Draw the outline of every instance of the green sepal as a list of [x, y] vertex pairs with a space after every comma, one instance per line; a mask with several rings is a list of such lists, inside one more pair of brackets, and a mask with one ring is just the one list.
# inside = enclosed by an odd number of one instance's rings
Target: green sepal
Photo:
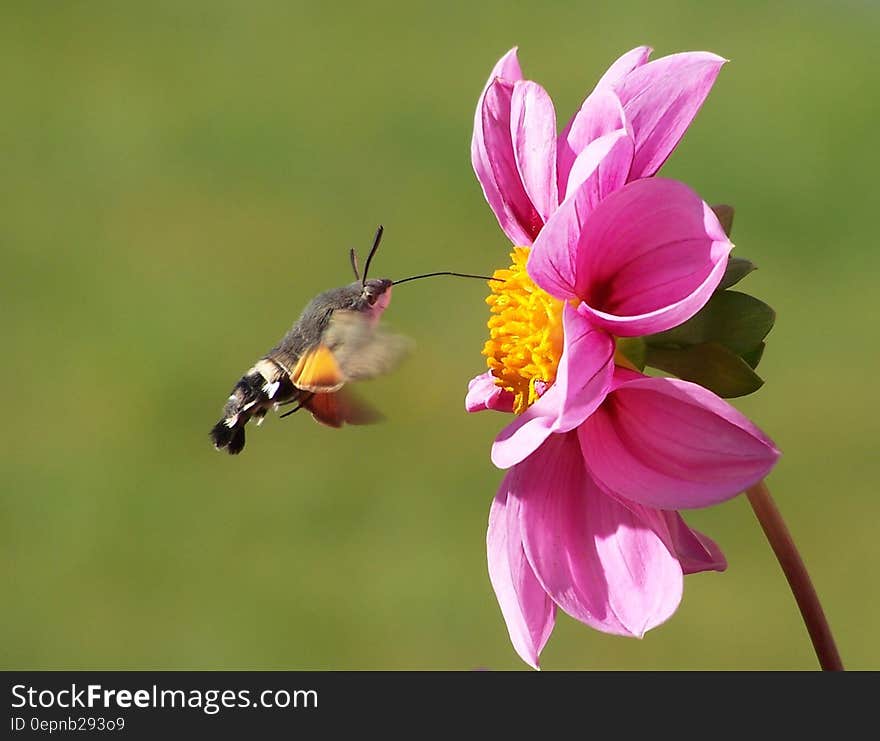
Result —
[[746, 353], [742, 353], [740, 356], [751, 368], [756, 369], [763, 355], [766, 344], [762, 341], [759, 346], [752, 351]]
[[715, 293], [701, 310], [693, 317], [681, 325], [667, 331], [646, 337], [645, 341], [649, 347], [664, 347], [668, 349], [684, 348], [707, 343], [717, 343], [727, 348], [736, 355], [747, 355], [755, 361], [760, 360], [760, 353], [755, 354], [774, 324], [775, 312], [765, 303], [745, 293], [727, 290]]
[[740, 281], [750, 273], [757, 269], [756, 265], [746, 258], [730, 257], [724, 274], [716, 290], [716, 293], [731, 287]]
[[733, 398], [747, 395], [757, 390], [763, 385], [763, 381], [745, 360], [726, 347], [716, 342], [709, 342], [676, 349], [668, 347], [648, 345], [646, 355], [647, 365], [663, 370], [684, 380], [696, 383], [708, 389], [723, 398]]
[[730, 237], [734, 216], [734, 207], [726, 204], [718, 204], [711, 207], [719, 221], [727, 236]]

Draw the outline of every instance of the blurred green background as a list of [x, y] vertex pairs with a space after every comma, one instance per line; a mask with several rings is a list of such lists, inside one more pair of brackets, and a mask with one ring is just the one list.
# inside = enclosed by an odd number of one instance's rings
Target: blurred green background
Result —
[[[239, 459], [215, 453], [206, 437], [234, 381], [283, 334], [313, 293], [349, 280], [348, 247], [367, 248], [377, 222], [387, 227], [375, 273], [395, 277], [430, 270], [489, 271], [506, 264], [508, 245], [483, 199], [468, 159], [474, 103], [496, 58], [516, 44], [526, 73], [551, 91], [562, 123], [617, 55], [644, 42], [660, 55], [688, 49], [710, 49], [732, 60], [663, 174], [686, 180], [709, 201], [736, 204], [736, 250], [761, 266], [742, 286], [776, 307], [779, 317], [762, 364], [765, 388], [738, 404], [773, 436], [785, 454], [769, 482], [809, 565], [848, 667], [880, 667], [878, 388], [877, 102], [879, 7], [871, 2], [398, 3], [4, 2], [0, 8], [0, 76], [3, 92], [0, 233], [5, 423], [0, 434], [1, 663], [4, 668], [441, 668], [523, 668], [510, 644], [486, 574], [484, 536], [489, 503], [501, 477], [488, 460], [490, 441], [506, 419], [463, 412], [465, 382], [483, 368], [484, 284], [444, 279], [399, 288], [386, 316], [390, 325], [416, 339], [418, 351], [393, 375], [361, 388], [390, 418], [380, 426], [329, 431], [302, 414], [255, 430]], [[601, 635], [562, 615], [542, 659], [545, 669], [811, 669], [816, 664], [792, 598], [744, 498], [688, 517], [724, 547], [729, 572], [689, 577], [678, 614], [640, 641]]]

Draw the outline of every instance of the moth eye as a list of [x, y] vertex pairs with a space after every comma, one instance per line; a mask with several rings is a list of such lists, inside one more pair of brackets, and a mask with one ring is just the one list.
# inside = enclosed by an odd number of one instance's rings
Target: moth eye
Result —
[[366, 295], [367, 301], [370, 305], [374, 305], [377, 299], [377, 296], [371, 293], [367, 293]]

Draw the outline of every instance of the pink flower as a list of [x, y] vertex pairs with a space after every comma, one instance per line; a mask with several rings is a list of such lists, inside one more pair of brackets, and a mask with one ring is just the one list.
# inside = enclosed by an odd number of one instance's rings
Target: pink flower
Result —
[[[540, 85], [523, 77], [514, 47], [493, 68], [477, 106], [472, 143], [472, 163], [486, 198], [504, 232], [516, 246], [529, 246], [559, 205], [594, 169], [595, 161], [606, 157], [602, 189], [654, 175], [675, 147], [706, 98], [725, 60], [709, 52], [689, 52], [671, 55], [649, 62], [650, 47], [639, 47], [623, 55], [607, 71], [562, 132], [557, 135], [555, 109], [549, 96]], [[595, 194], [597, 198], [603, 195], [601, 187]]]
[[[677, 379], [653, 378], [637, 373], [616, 351], [617, 338], [657, 333], [681, 324], [701, 309], [721, 281], [732, 246], [712, 210], [683, 183], [650, 177], [668, 156], [705, 97], [722, 61], [709, 54], [674, 55], [645, 65], [648, 49], [639, 49], [615, 62], [558, 140], [547, 132], [555, 126], [548, 98], [536, 84], [522, 81], [513, 51], [500, 61], [495, 71], [516, 80], [491, 79], [481, 99], [474, 139], [474, 164], [489, 201], [508, 237], [526, 246], [515, 247], [510, 269], [497, 271], [492, 282], [490, 336], [484, 350], [491, 371], [471, 381], [466, 403], [469, 412], [490, 409], [519, 414], [495, 439], [491, 460], [508, 471], [491, 508], [487, 540], [490, 577], [516, 651], [533, 667], [553, 628], [557, 606], [586, 624], [609, 633], [638, 636], [670, 617], [681, 599], [683, 574], [726, 567], [722, 553], [712, 541], [688, 527], [676, 509], [708, 506], [730, 498], [766, 476], [780, 454], [771, 441], [742, 414], [703, 387]], [[510, 122], [508, 138], [497, 122]]]
[[[492, 453], [497, 464], [509, 468], [490, 510], [487, 546], [490, 578], [515, 648], [522, 659], [537, 669], [538, 658], [553, 628], [557, 606], [580, 621], [603, 632], [639, 637], [671, 616], [680, 602], [685, 574], [727, 568], [724, 557], [714, 541], [689, 528], [675, 509], [707, 506], [724, 501], [765, 477], [780, 455], [770, 439], [737, 410], [701, 386], [676, 379], [649, 377], [608, 363], [589, 336], [602, 330], [589, 329], [569, 343], [555, 383], [537, 403], [498, 436]], [[554, 409], [555, 416], [540, 417], [531, 412], [559, 386], [569, 387], [581, 359], [602, 367], [587, 382], [593, 391], [586, 406]], [[566, 323], [571, 322], [578, 312], [566, 305]]]
[[[727, 567], [722, 554], [714, 542], [689, 528], [679, 514], [652, 506], [656, 500], [677, 501], [677, 486], [684, 483], [692, 500], [715, 501], [731, 480], [762, 476], [765, 439], [742, 415], [713, 416], [688, 397], [699, 386], [661, 379], [645, 378], [622, 384], [608, 396], [600, 411], [575, 431], [550, 436], [535, 453], [508, 471], [491, 507], [487, 540], [490, 578], [515, 649], [523, 660], [537, 669], [538, 657], [553, 629], [557, 605], [573, 617], [602, 632], [639, 637], [671, 616], [681, 600], [684, 574]], [[733, 464], [724, 441], [734, 440], [745, 454]], [[615, 493], [601, 475], [616, 484], [623, 478], [632, 500]], [[718, 432], [723, 437], [705, 448], [706, 435]], [[679, 467], [693, 453], [699, 453], [699, 463]], [[685, 421], [670, 428], [670, 417], [680, 413]], [[596, 450], [603, 450], [609, 457], [596, 458]]]

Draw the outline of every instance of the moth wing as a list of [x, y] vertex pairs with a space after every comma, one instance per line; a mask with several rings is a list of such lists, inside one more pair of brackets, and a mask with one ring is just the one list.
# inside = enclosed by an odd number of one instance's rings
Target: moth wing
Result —
[[315, 394], [302, 405], [310, 411], [316, 421], [331, 427], [338, 428], [344, 424], [361, 425], [374, 423], [380, 421], [383, 417], [377, 410], [352, 393], [348, 388], [329, 393]]
[[290, 374], [291, 381], [297, 388], [312, 392], [318, 395], [334, 392], [341, 388], [346, 379], [334, 353], [328, 346], [322, 343], [302, 355], [297, 362]]
[[321, 395], [338, 391], [347, 382], [369, 379], [389, 372], [397, 365], [410, 349], [412, 344], [408, 338], [389, 332], [377, 324], [369, 317], [356, 311], [337, 310], [333, 314], [319, 344], [301, 355], [290, 374], [291, 381], [297, 388]]
[[346, 381], [364, 380], [388, 373], [395, 368], [412, 347], [412, 343], [408, 338], [388, 331], [363, 314], [351, 311], [335, 311], [324, 336], [324, 342], [332, 351]]

